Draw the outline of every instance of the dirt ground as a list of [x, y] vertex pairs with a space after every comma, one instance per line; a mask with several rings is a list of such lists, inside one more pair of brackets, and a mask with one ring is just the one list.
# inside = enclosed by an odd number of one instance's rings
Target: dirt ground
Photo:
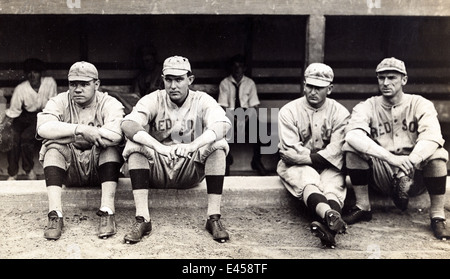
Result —
[[401, 212], [395, 209], [388, 211], [375, 211], [373, 221], [349, 226], [347, 234], [337, 236], [337, 247], [333, 249], [322, 248], [319, 240], [309, 232], [309, 216], [299, 208], [265, 208], [223, 209], [223, 222], [231, 237], [230, 241], [224, 244], [215, 242], [204, 228], [206, 212], [204, 208], [173, 209], [161, 208], [152, 209], [153, 232], [140, 243], [132, 245], [123, 243], [123, 237], [133, 221], [134, 209], [117, 209], [118, 234], [106, 240], [97, 238], [96, 233], [99, 219], [95, 214], [95, 210], [65, 209], [65, 226], [62, 237], [57, 241], [49, 241], [43, 238], [43, 229], [47, 221], [46, 210], [22, 211], [18, 209], [0, 209], [0, 259], [7, 259], [372, 259], [450, 259], [450, 241], [441, 241], [434, 238], [430, 229], [427, 210], [412, 210]]

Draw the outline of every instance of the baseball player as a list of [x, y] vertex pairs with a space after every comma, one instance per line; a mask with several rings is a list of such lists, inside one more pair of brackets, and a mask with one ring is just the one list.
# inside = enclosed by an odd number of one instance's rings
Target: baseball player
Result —
[[225, 170], [225, 159], [229, 149], [225, 136], [231, 125], [223, 110], [214, 99], [204, 92], [190, 90], [189, 86], [194, 80], [188, 59], [180, 56], [171, 56], [164, 61], [162, 75], [164, 81], [165, 89], [155, 91], [141, 98], [135, 106], [132, 112], [124, 118], [121, 126], [127, 140], [123, 154], [128, 168], [131, 181], [136, 209], [136, 221], [124, 238], [126, 243], [135, 243], [141, 241], [142, 237], [150, 233], [152, 228], [148, 203], [149, 188], [168, 188], [185, 189], [195, 186], [205, 178], [207, 187], [208, 200], [206, 229], [212, 234], [214, 240], [221, 242], [228, 240], [229, 236], [222, 224], [220, 219], [221, 215], [220, 209]]
[[379, 89], [382, 95], [369, 98], [354, 107], [351, 118], [347, 127], [344, 148], [346, 152], [346, 165], [356, 196], [356, 205], [344, 218], [349, 225], [361, 221], [370, 221], [372, 216], [368, 191], [368, 187], [372, 187], [382, 193], [391, 196], [396, 206], [402, 210], [407, 210], [408, 196], [414, 196], [428, 190], [431, 203], [430, 209], [431, 227], [437, 239], [449, 238], [449, 232], [445, 225], [444, 202], [445, 197], [448, 153], [443, 147], [444, 142], [434, 105], [423, 97], [405, 93], [403, 89], [407, 82], [408, 78], [404, 62], [393, 57], [382, 60], [376, 68]]
[[48, 223], [44, 231], [44, 237], [50, 240], [56, 240], [60, 238], [63, 226], [63, 215], [61, 197], [62, 185], [71, 186], [101, 186], [102, 193], [100, 210], [96, 214], [100, 216], [100, 224], [98, 230], [98, 237], [105, 238], [116, 233], [114, 198], [122, 161], [118, 145], [123, 139], [120, 123], [124, 115], [124, 107], [118, 100], [105, 93], [98, 91], [100, 84], [96, 67], [90, 63], [82, 61], [73, 64], [68, 72], [69, 90], [49, 100], [43, 111], [38, 114], [37, 127], [37, 134], [44, 141], [40, 153], [40, 160], [43, 165], [48, 195], [49, 204]]
[[334, 100], [327, 98], [332, 91], [334, 74], [332, 69], [327, 65], [320, 63], [312, 63], [305, 69], [304, 96], [290, 102], [281, 108], [278, 121], [280, 142], [279, 149], [281, 159], [278, 164], [277, 171], [284, 186], [293, 196], [302, 200], [319, 220], [311, 223], [310, 228], [314, 235], [320, 238], [322, 244], [333, 248], [336, 244], [335, 235], [346, 231], [346, 224], [341, 217], [341, 212], [346, 194], [346, 190], [344, 182], [342, 145], [344, 141], [344, 129], [349, 117], [349, 113], [346, 108]]

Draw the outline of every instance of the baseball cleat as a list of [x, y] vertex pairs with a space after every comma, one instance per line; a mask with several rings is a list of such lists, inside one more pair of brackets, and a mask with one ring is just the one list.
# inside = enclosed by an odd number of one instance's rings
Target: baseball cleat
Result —
[[220, 214], [214, 214], [216, 215], [211, 215], [207, 221], [205, 227], [208, 232], [212, 234], [214, 240], [219, 241], [217, 242], [223, 243], [229, 240], [229, 235], [223, 226], [223, 225], [220, 220]]
[[149, 235], [152, 229], [151, 221], [145, 222], [145, 221], [144, 217], [140, 216], [135, 216], [136, 222], [132, 225], [131, 229], [124, 237], [124, 239], [125, 243], [129, 244], [133, 244], [141, 241], [143, 236], [148, 235]]
[[393, 201], [396, 207], [402, 210], [403, 211], [407, 209], [409, 200], [408, 192], [410, 188], [413, 183], [413, 181], [410, 177], [406, 176], [404, 176], [400, 178], [394, 177]]
[[330, 209], [326, 211], [325, 216], [325, 220], [328, 226], [331, 230], [336, 232], [339, 233], [345, 233], [346, 229], [347, 229], [347, 225], [343, 219], [341, 218], [341, 214], [335, 210], [331, 209]]
[[371, 221], [372, 219], [372, 213], [371, 211], [363, 210], [359, 208], [356, 206], [354, 206], [347, 215], [344, 215], [343, 218], [344, 222], [349, 225], [357, 223], [363, 221]]
[[117, 231], [115, 219], [115, 215], [113, 214], [110, 215], [109, 213], [104, 211], [98, 210], [96, 214], [100, 217], [100, 221], [98, 231], [98, 237], [104, 239], [106, 239], [111, 236], [115, 234], [116, 234]]
[[321, 240], [322, 245], [334, 249], [336, 245], [335, 236], [335, 234], [328, 228], [324, 225], [317, 221], [315, 221], [311, 223], [310, 228], [311, 232], [317, 237]]
[[431, 221], [431, 227], [434, 234], [437, 239], [444, 240], [450, 239], [450, 232], [446, 225], [445, 219], [441, 218], [432, 218]]
[[44, 230], [44, 237], [48, 240], [57, 240], [61, 237], [62, 231], [63, 225], [64, 227], [63, 221], [63, 217], [58, 217], [58, 216], [57, 212], [53, 210], [48, 213], [48, 223]]

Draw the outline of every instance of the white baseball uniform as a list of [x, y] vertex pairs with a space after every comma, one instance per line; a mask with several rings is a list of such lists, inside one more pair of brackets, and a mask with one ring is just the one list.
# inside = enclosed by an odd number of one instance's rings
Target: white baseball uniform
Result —
[[350, 115], [347, 109], [336, 101], [332, 99], [327, 98], [322, 106], [317, 109], [309, 105], [305, 97], [302, 97], [288, 103], [279, 111], [279, 136], [280, 138], [279, 149], [284, 150], [290, 148], [298, 150], [304, 148], [310, 149], [311, 154], [318, 153], [334, 167], [327, 168], [323, 170], [315, 170], [312, 166], [306, 165], [300, 165], [288, 166], [281, 159], [278, 164], [277, 171], [287, 189], [295, 196], [301, 198], [305, 185], [314, 184], [325, 194], [328, 192], [334, 194], [343, 205], [346, 193], [346, 189], [344, 185], [344, 176], [342, 172], [343, 164], [343, 159], [342, 146], [344, 142], [344, 128], [348, 121]]
[[[436, 142], [439, 146], [436, 152], [429, 158], [424, 158], [422, 166], [432, 159], [437, 159], [448, 160], [448, 153], [443, 147], [444, 141], [437, 116], [437, 112], [432, 102], [419, 95], [408, 94], [404, 94], [400, 103], [395, 105], [391, 105], [384, 102], [383, 96], [374, 96], [360, 103], [354, 107], [346, 131], [357, 129], [363, 130], [378, 144], [390, 152], [396, 155], [409, 155], [419, 140], [427, 140]], [[382, 192], [389, 193], [393, 177], [393, 170], [389, 165], [372, 158], [375, 182]], [[351, 151], [357, 153], [348, 143], [344, 143], [343, 151]]]
[[[220, 122], [226, 122], [231, 124], [229, 119], [225, 116], [225, 112], [215, 100], [205, 92], [189, 90], [188, 96], [182, 106], [180, 107], [173, 103], [165, 90], [157, 90], [141, 98], [135, 106], [132, 112], [125, 117], [124, 120], [132, 120], [144, 127], [149, 134], [164, 145], [171, 145], [181, 143], [190, 143], [198, 137], [215, 123]], [[203, 179], [204, 174], [198, 172], [195, 162], [203, 164], [208, 156], [215, 150], [222, 149], [228, 154], [229, 148], [225, 138], [203, 147], [193, 154], [192, 159], [184, 158], [180, 158], [174, 166], [169, 158], [158, 154], [152, 149], [132, 141], [128, 140], [123, 151], [123, 155], [126, 161], [129, 155], [134, 152], [138, 152], [144, 154], [149, 159], [152, 176], [152, 187], [176, 188], [182, 185], [188, 187], [199, 182]]]

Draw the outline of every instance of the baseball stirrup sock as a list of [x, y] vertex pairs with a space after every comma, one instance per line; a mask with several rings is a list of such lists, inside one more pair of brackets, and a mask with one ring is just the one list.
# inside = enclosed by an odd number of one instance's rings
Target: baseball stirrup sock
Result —
[[99, 166], [99, 178], [101, 183], [109, 181], [117, 182], [119, 178], [121, 164], [117, 162], [107, 162]]
[[57, 186], [62, 187], [66, 175], [66, 171], [64, 169], [54, 166], [48, 166], [44, 168], [44, 174], [47, 188], [49, 186]]
[[444, 195], [446, 191], [446, 176], [442, 176], [444, 177], [424, 177], [423, 180], [430, 195]]
[[369, 181], [370, 170], [360, 169], [348, 169], [347, 171], [351, 181], [352, 185], [356, 186], [357, 185], [367, 185]]
[[150, 174], [150, 170], [148, 169], [131, 169], [133, 170], [129, 170], [130, 178], [133, 190], [142, 189], [149, 189], [150, 179], [149, 180]]
[[306, 204], [309, 209], [318, 215], [322, 218], [324, 218], [326, 210], [330, 209], [330, 206], [328, 205], [328, 201], [324, 195], [317, 193], [311, 193], [307, 198]]
[[207, 193], [210, 194], [218, 194], [218, 195], [222, 194], [223, 191], [224, 177], [223, 175], [207, 175], [205, 177], [207, 188]]

